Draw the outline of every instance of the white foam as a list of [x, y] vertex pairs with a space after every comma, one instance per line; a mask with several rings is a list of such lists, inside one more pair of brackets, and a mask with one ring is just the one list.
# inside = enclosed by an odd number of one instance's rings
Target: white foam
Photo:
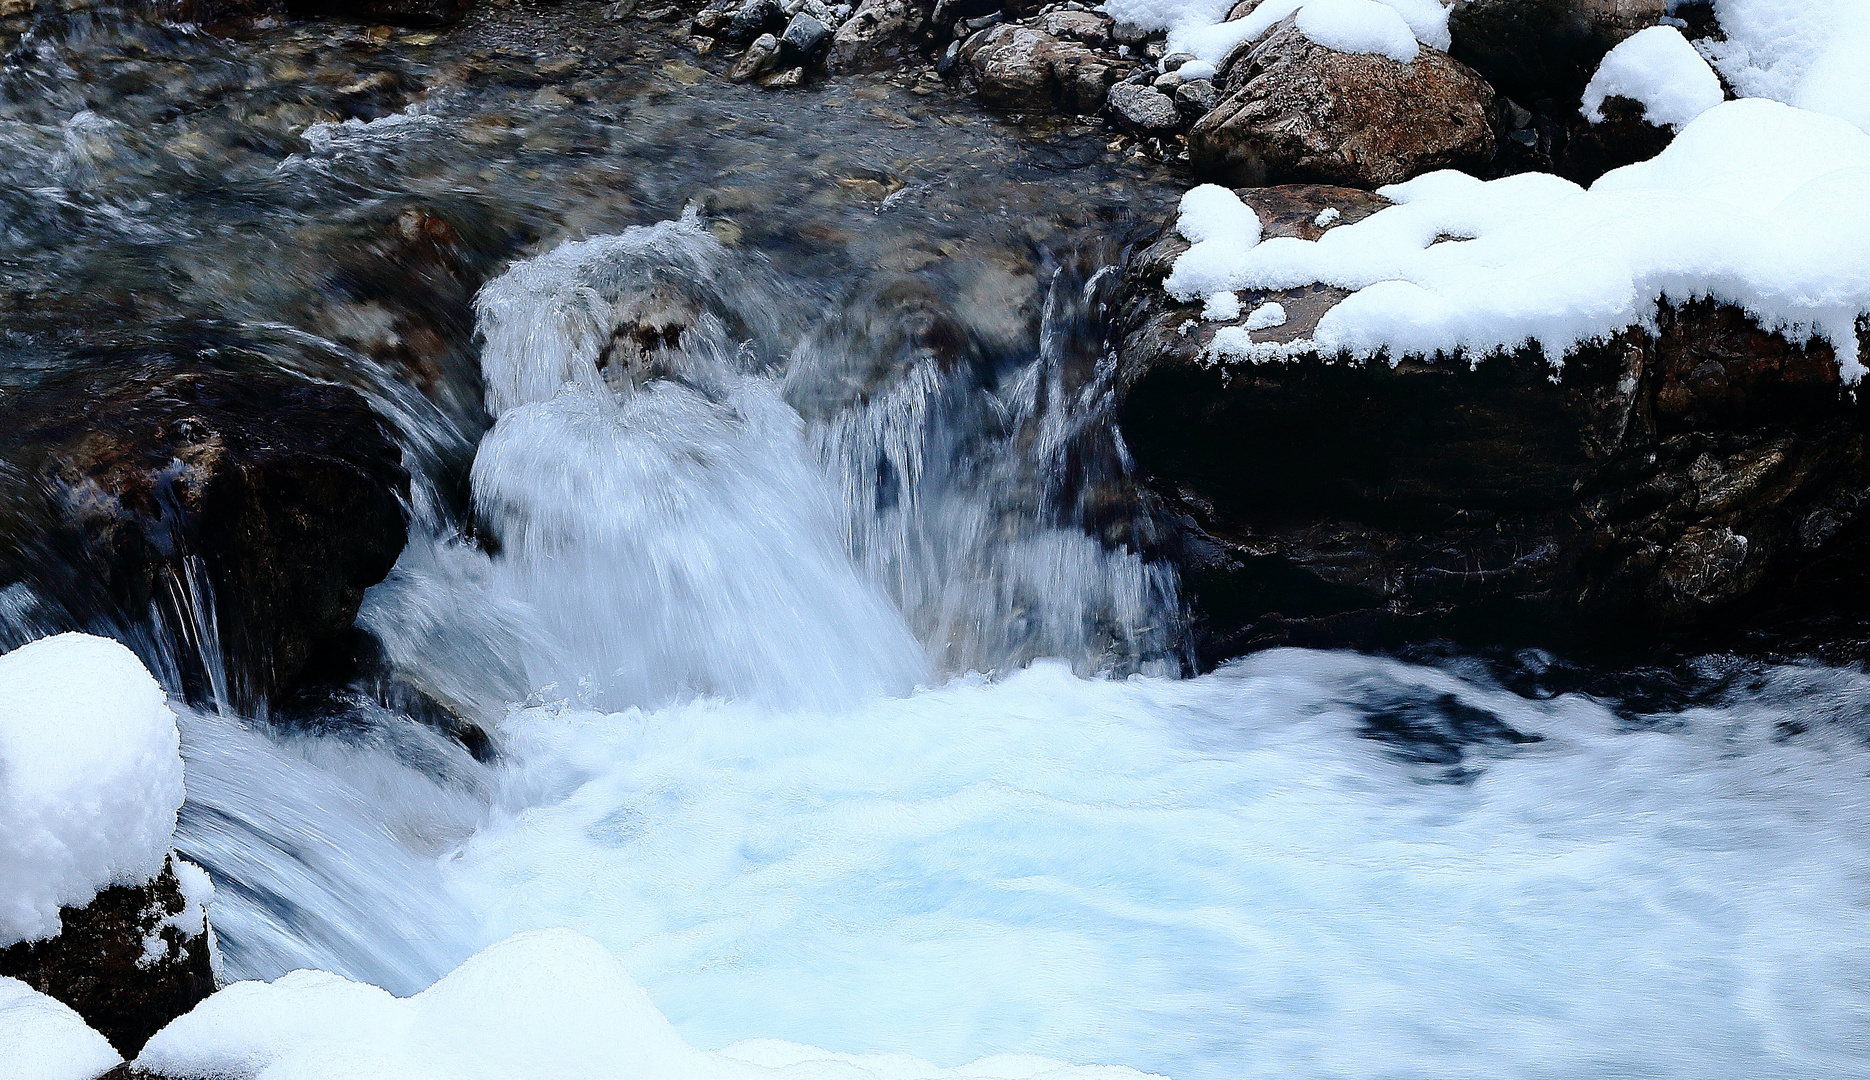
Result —
[[[528, 808], [503, 814], [443, 866], [494, 935], [567, 924], [610, 946], [689, 1041], [706, 1048], [767, 1036], [845, 1051], [909, 1053], [950, 1067], [995, 1052], [1121, 1064], [1186, 1080], [1280, 1077], [1846, 1077], [1857, 1068], [1853, 1023], [1870, 1001], [1859, 975], [1870, 954], [1870, 911], [1855, 875], [1870, 858], [1870, 806], [1859, 797], [1867, 755], [1854, 730], [1783, 742], [1779, 719], [1820, 715], [1809, 689], [1830, 678], [1843, 708], [1862, 690], [1861, 676], [1796, 672], [1774, 678], [1791, 701], [1688, 712], [1654, 728], [1635, 727], [1588, 698], [1527, 699], [1434, 670], [1352, 655], [1281, 651], [1188, 682], [1079, 680], [1058, 664], [835, 712], [783, 712], [715, 701], [616, 716], [541, 707], [513, 714], [501, 734]], [[1401, 763], [1361, 732], [1373, 716], [1443, 708], [1480, 710], [1543, 744], [1469, 748], [1469, 784], [1430, 783], [1442, 768]]]
[[70, 1006], [37, 991], [18, 979], [0, 976], [0, 1043], [4, 1072], [8, 1080], [92, 1080], [123, 1061], [102, 1034], [90, 1028]]
[[0, 657], [0, 945], [51, 936], [60, 931], [60, 906], [84, 906], [101, 887], [142, 883], [160, 873], [184, 794], [178, 731], [163, 690], [128, 648], [107, 639], [69, 632], [32, 642]]

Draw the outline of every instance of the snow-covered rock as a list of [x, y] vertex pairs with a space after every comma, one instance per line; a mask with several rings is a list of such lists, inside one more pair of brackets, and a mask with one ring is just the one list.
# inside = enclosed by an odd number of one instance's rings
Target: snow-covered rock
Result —
[[1603, 108], [1607, 98], [1620, 97], [1641, 104], [1647, 123], [1678, 129], [1725, 99], [1718, 76], [1684, 36], [1675, 27], [1657, 26], [1641, 31], [1617, 45], [1605, 57], [1583, 92], [1580, 111], [1589, 122], [1600, 125], [1605, 119]]
[[174, 856], [166, 869], [153, 880], [139, 885], [105, 887], [86, 905], [63, 910], [64, 929], [57, 937], [0, 948], [0, 975], [12, 976], [69, 1006], [122, 1053], [132, 1055], [159, 1029], [212, 993], [215, 983], [207, 908], [214, 892], [206, 871]]
[[61, 907], [85, 905], [103, 887], [144, 883], [162, 871], [184, 792], [178, 730], [164, 691], [129, 649], [109, 639], [71, 633], [32, 642], [0, 657], [0, 946], [58, 934]]
[[1429, 170], [1452, 167], [1477, 168], [1491, 160], [1495, 149], [1495, 104], [1493, 92], [1479, 77], [1443, 53], [1426, 49], [1410, 64], [1373, 53], [1346, 53], [1319, 44], [1301, 31], [1296, 16], [1276, 25], [1227, 71], [1227, 92], [1219, 104], [1189, 130], [1189, 152], [1197, 172], [1205, 178], [1232, 184], [1311, 182], [1370, 187], [1399, 182]]
[[[1219, 241], [1198, 245], [1177, 263], [1167, 288], [1190, 300], [1221, 289], [1284, 288], [1319, 283], [1350, 290], [1301, 348], [1362, 357], [1463, 353], [1475, 357], [1537, 341], [1555, 360], [1584, 342], [1650, 324], [1658, 300], [1707, 297], [1733, 304], [1796, 340], [1815, 333], [1835, 350], [1847, 382], [1861, 377], [1856, 325], [1870, 304], [1870, 136], [1839, 119], [1757, 99], [1718, 105], [1693, 122], [1656, 159], [1609, 173], [1588, 190], [1551, 175], [1525, 174], [1486, 182], [1455, 172], [1438, 172], [1381, 193], [1401, 205], [1311, 241], [1283, 238], [1246, 249]], [[1229, 338], [1216, 353], [1244, 357], [1264, 352]]]
[[1168, 30], [1167, 47], [1171, 53], [1185, 52], [1218, 66], [1236, 48], [1259, 39], [1278, 23], [1296, 15], [1302, 33], [1323, 46], [1345, 52], [1380, 54], [1404, 62], [1413, 59], [1419, 45], [1446, 52], [1450, 44], [1448, 8], [1437, 0], [1263, 0], [1237, 16], [1234, 0], [1112, 0], [1105, 9], [1121, 25], [1151, 31]]
[[1002, 1056], [948, 1071], [901, 1055], [844, 1055], [769, 1039], [736, 1044], [714, 1053], [690, 1047], [617, 960], [595, 941], [567, 929], [523, 933], [488, 948], [418, 995], [400, 1000], [383, 990], [323, 972], [297, 971], [269, 983], [245, 982], [228, 986], [155, 1036], [134, 1064], [164, 1077], [238, 1076], [252, 1080], [349, 1080], [368, 1075], [410, 1080], [578, 1080], [614, 1076], [643, 1080], [1033, 1080], [1143, 1080], [1144, 1075], [1125, 1068], [1076, 1068], [1033, 1056]]
[[122, 1059], [103, 1036], [85, 1024], [82, 1018], [68, 1006], [31, 988], [17, 979], [0, 977], [0, 1049], [0, 1057], [4, 1058], [4, 1075], [11, 1080], [92, 1080], [120, 1063]]
[[[1272, 643], [1369, 647], [1445, 633], [1596, 649], [1650, 649], [1660, 636], [1732, 628], [1766, 610], [1785, 627], [1817, 613], [1838, 613], [1870, 557], [1870, 518], [1856, 510], [1870, 475], [1860, 433], [1864, 408], [1844, 392], [1836, 350], [1795, 330], [1775, 334], [1732, 304], [1677, 298], [1651, 303], [1635, 324], [1576, 346], [1556, 372], [1550, 354], [1524, 339], [1489, 355], [1395, 349], [1347, 359], [1319, 349], [1320, 325], [1342, 310], [1352, 290], [1302, 273], [1280, 288], [1202, 272], [1227, 263], [1323, 247], [1343, 231], [1380, 231], [1412, 210], [1369, 191], [1303, 186], [1193, 190], [1175, 228], [1130, 262], [1118, 330], [1122, 428], [1140, 472], [1180, 523], [1183, 583], [1202, 621], [1204, 655], [1215, 659]], [[1456, 259], [1466, 244], [1426, 224], [1415, 243]], [[1204, 321], [1214, 294], [1229, 288], [1242, 314], [1234, 321]], [[1482, 305], [1467, 312], [1476, 327], [1488, 321]], [[1545, 286], [1576, 270], [1548, 269]], [[1824, 583], [1842, 571], [1846, 588]]]

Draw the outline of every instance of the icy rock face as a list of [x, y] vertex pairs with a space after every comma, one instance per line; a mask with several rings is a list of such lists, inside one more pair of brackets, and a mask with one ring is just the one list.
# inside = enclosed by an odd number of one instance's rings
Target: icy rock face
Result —
[[1256, 185], [1307, 181], [1369, 188], [1396, 182], [1439, 168], [1481, 168], [1493, 157], [1496, 104], [1493, 92], [1477, 75], [1442, 53], [1426, 49], [1409, 64], [1375, 53], [1344, 53], [1319, 44], [1301, 30], [1295, 17], [1275, 26], [1226, 70], [1226, 97], [1189, 132], [1189, 151], [1198, 174], [1224, 183]]
[[[1822, 341], [1769, 332], [1737, 308], [1706, 301], [1662, 304], [1650, 322], [1575, 349], [1558, 375], [1539, 349], [1513, 349], [1471, 366], [1467, 357], [1390, 355], [1352, 364], [1299, 353], [1257, 364], [1218, 365], [1204, 354], [1218, 335], [1247, 335], [1268, 345], [1313, 339], [1320, 320], [1350, 293], [1329, 283], [1241, 291], [1242, 325], [1200, 322], [1206, 299], [1162, 300], [1163, 284], [1192, 245], [1246, 234], [1217, 210], [1200, 217], [1214, 227], [1170, 231], [1131, 265], [1120, 332], [1126, 391], [1121, 423], [1140, 466], [1182, 520], [1182, 578], [1202, 617], [1206, 660], [1274, 642], [1374, 646], [1435, 633], [1616, 651], [1714, 624], [1786, 627], [1862, 588], [1857, 493], [1870, 481], [1857, 406], [1843, 391], [1837, 354]], [[1292, 186], [1233, 192], [1268, 244], [1317, 239], [1364, 222], [1390, 204], [1383, 196], [1344, 188]], [[1252, 313], [1276, 302], [1285, 322], [1251, 328]]]

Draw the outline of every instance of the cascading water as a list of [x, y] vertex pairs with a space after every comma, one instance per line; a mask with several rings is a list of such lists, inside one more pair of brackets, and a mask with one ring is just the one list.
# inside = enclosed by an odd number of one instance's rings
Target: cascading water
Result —
[[[197, 574], [174, 578], [158, 612], [97, 629], [128, 639], [179, 696], [189, 792], [177, 845], [213, 873], [223, 975], [265, 978], [310, 965], [410, 994], [510, 931], [568, 924], [605, 942], [695, 1044], [766, 1036], [959, 1063], [1001, 1051], [1131, 1065], [1174, 1077], [1846, 1077], [1862, 1074], [1869, 1009], [1865, 677], [1848, 669], [1703, 664], [1695, 695], [1650, 705], [1568, 688], [1532, 654], [1497, 669], [1282, 649], [1185, 679], [1186, 626], [1110, 418], [1115, 375], [1104, 347], [1114, 262], [1067, 222], [1158, 216], [1180, 186], [1106, 168], [1098, 134], [1046, 141], [896, 92], [865, 98], [840, 82], [784, 100], [714, 80], [671, 92], [652, 64], [594, 63], [576, 110], [542, 99], [529, 43], [497, 39], [398, 52], [321, 24], [257, 30], [243, 42], [101, 10], [45, 18], [0, 64], [0, 251], [12, 287], [45, 298], [0, 335], [0, 393], [55, 369], [63, 337], [186, 335], [207, 349], [360, 389], [396, 434], [415, 479], [409, 547], [358, 617], [401, 682], [492, 735], [491, 761], [358, 689], [296, 717], [257, 718], [218, 656], [214, 598]], [[434, 296], [489, 279], [475, 309], [490, 431], [451, 350], [419, 354]], [[0, 587], [0, 647], [67, 628], [41, 595]], [[376, 244], [423, 282], [409, 297], [361, 287], [333, 254]], [[460, 247], [497, 253], [460, 265], [421, 261], [448, 219]], [[484, 46], [519, 70], [483, 79], [469, 51]], [[138, 78], [92, 78], [106, 56]]]
[[[1851, 973], [1870, 952], [1854, 870], [1866, 860], [1860, 676], [1814, 669], [1765, 670], [1749, 688], [1673, 714], [1620, 713], [1592, 696], [1504, 690], [1482, 672], [1294, 650], [1265, 654], [1199, 679], [1084, 677], [1171, 657], [1172, 590], [1133, 555], [1060, 523], [1081, 512], [1061, 464], [1102, 390], [1095, 360], [1073, 373], [1053, 339], [992, 392], [924, 355], [813, 422], [792, 409], [807, 380], [848, 367], [815, 331], [775, 361], [752, 319], [794, 305], [763, 266], [734, 267], [694, 217], [564, 247], [514, 268], [482, 292], [484, 354], [498, 418], [473, 467], [476, 520], [491, 555], [457, 538], [414, 545], [362, 617], [414, 681], [497, 729], [500, 761], [478, 766], [409, 721], [380, 715], [348, 742], [263, 740], [223, 721], [194, 720], [185, 851], [250, 887], [221, 902], [220, 927], [230, 973], [267, 976], [308, 963], [409, 989], [487, 942], [522, 929], [569, 925], [610, 945], [689, 1038], [703, 1046], [768, 1035], [849, 1051], [910, 1052], [949, 1065], [1001, 1050], [1127, 1064], [1177, 1077], [1552, 1075], [1850, 1075], [1861, 990]], [[1094, 308], [1095, 278], [1053, 289], [1047, 336]], [[633, 336], [652, 294], [686, 312], [686, 330], [645, 345]], [[1785, 720], [1836, 712], [1817, 735], [1788, 744]], [[994, 657], [1004, 675], [955, 677], [954, 656]], [[984, 632], [1053, 596], [1017, 636]]]

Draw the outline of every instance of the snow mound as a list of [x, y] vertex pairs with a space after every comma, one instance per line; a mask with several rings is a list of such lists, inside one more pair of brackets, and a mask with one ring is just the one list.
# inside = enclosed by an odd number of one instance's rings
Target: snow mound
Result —
[[79, 1015], [66, 1004], [37, 991], [18, 979], [0, 976], [0, 1047], [4, 1047], [4, 1075], [10, 1080], [91, 1080], [122, 1062], [104, 1036], [88, 1026]]
[[1620, 96], [1643, 104], [1645, 119], [1651, 124], [1679, 129], [1707, 110], [1721, 104], [1725, 97], [1717, 75], [1677, 28], [1659, 25], [1640, 31], [1617, 45], [1605, 57], [1583, 93], [1580, 111], [1591, 124], [1603, 122], [1602, 105], [1609, 96]]
[[1242, 18], [1226, 21], [1233, 0], [1110, 0], [1105, 9], [1118, 23], [1146, 30], [1168, 30], [1168, 51], [1192, 53], [1201, 60], [1218, 65], [1238, 44], [1258, 39], [1276, 24], [1297, 13], [1299, 29], [1311, 40], [1338, 51], [1382, 54], [1406, 63], [1418, 55], [1417, 43], [1445, 52], [1450, 46], [1449, 9], [1437, 0], [1265, 0]]
[[69, 632], [30, 643], [0, 657], [0, 945], [52, 936], [60, 930], [59, 907], [85, 905], [102, 886], [144, 883], [161, 871], [184, 795], [178, 728], [162, 689], [128, 648], [107, 639]]
[[1870, 132], [1870, 4], [1862, 0], [1715, 0], [1714, 5], [1724, 39], [1700, 42], [1700, 48], [1741, 96], [1772, 98], [1805, 109], [1841, 117]]
[[270, 983], [242, 982], [224, 988], [155, 1035], [137, 1060], [137, 1066], [171, 1076], [229, 1075], [258, 1080], [513, 1080], [581, 1080], [602, 1075], [648, 1080], [1026, 1080], [1140, 1080], [1145, 1074], [1116, 1067], [1072, 1067], [1034, 1056], [1001, 1056], [948, 1071], [903, 1055], [843, 1055], [770, 1039], [739, 1043], [715, 1053], [690, 1047], [618, 961], [601, 944], [572, 930], [524, 932], [486, 949], [423, 992], [402, 1000], [381, 989], [320, 971], [296, 971]]
[[1338, 52], [1381, 55], [1402, 63], [1414, 62], [1420, 48], [1414, 33], [1399, 13], [1375, 0], [1310, 0], [1297, 12], [1296, 27], [1311, 41]]
[[1834, 346], [1847, 383], [1861, 377], [1854, 322], [1870, 303], [1870, 135], [1839, 119], [1758, 99], [1723, 103], [1693, 120], [1657, 158], [1608, 173], [1588, 191], [1556, 176], [1528, 173], [1488, 182], [1447, 170], [1380, 191], [1397, 205], [1308, 241], [1279, 237], [1255, 244], [1259, 233], [1212, 192], [1183, 207], [1183, 233], [1200, 239], [1177, 262], [1164, 288], [1189, 301], [1222, 290], [1272, 290], [1324, 283], [1354, 291], [1321, 319], [1311, 339], [1280, 347], [1251, 343], [1237, 327], [1221, 331], [1212, 347], [1214, 358], [1263, 360], [1312, 350], [1358, 357], [1464, 352], [1474, 358], [1536, 342], [1556, 361], [1579, 345], [1636, 326], [1652, 326], [1657, 301], [1707, 297], [1734, 304], [1795, 340], [1814, 334]]

